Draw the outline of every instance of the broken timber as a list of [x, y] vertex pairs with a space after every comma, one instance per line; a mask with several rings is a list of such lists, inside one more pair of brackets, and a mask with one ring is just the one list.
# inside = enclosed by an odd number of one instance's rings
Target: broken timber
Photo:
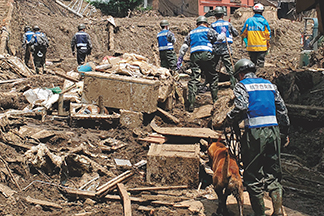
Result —
[[291, 116], [297, 117], [303, 119], [311, 120], [315, 121], [319, 121], [324, 120], [324, 107], [312, 106], [301, 105], [291, 104], [286, 104], [286, 106], [289, 112], [287, 113]]
[[[134, 171], [129, 170], [112, 179], [106, 183], [102, 185], [96, 189], [96, 192], [92, 191], [87, 191], [69, 188], [64, 188], [65, 192], [71, 195], [79, 196], [83, 197], [92, 198], [102, 198], [110, 191], [116, 187], [118, 183], [120, 183], [134, 174]], [[147, 161], [143, 160], [134, 165], [133, 167], [136, 168], [146, 165]]]
[[55, 2], [64, 8], [76, 15], [80, 17], [81, 18], [83, 18], [83, 15], [75, 11], [60, 1], [59, 0], [55, 0]]
[[167, 186], [151, 187], [135, 188], [130, 188], [126, 190], [129, 192], [133, 192], [148, 191], [165, 190], [171, 190], [182, 189], [186, 189], [189, 187], [186, 185], [181, 185], [179, 186]]
[[221, 136], [223, 136], [224, 135], [220, 132], [215, 131], [208, 128], [199, 128], [179, 127], [161, 127], [157, 126], [154, 120], [150, 123], [151, 128], [158, 133], [165, 135], [169, 135], [178, 136], [187, 137], [208, 138], [217, 139]]
[[158, 107], [157, 110], [168, 118], [172, 121], [177, 124], [181, 121], [180, 120], [167, 112], [162, 109]]
[[[185, 205], [178, 203], [170, 202], [166, 201], [154, 200], [147, 200], [142, 198], [136, 197], [130, 197], [130, 200], [133, 202], [146, 203], [158, 205], [164, 205], [171, 206], [179, 208], [188, 208], [189, 206], [190, 205]], [[103, 198], [111, 200], [119, 200], [121, 199], [120, 196], [116, 195], [107, 195]]]
[[24, 198], [25, 201], [32, 204], [39, 205], [43, 206], [56, 208], [61, 209], [62, 209], [62, 206], [58, 204], [55, 203], [42, 200], [35, 199], [28, 196], [27, 198]]
[[126, 189], [124, 185], [125, 184], [119, 183], [118, 182], [117, 186], [119, 194], [123, 201], [123, 206], [124, 216], [130, 216], [132, 215], [131, 206], [131, 201]]

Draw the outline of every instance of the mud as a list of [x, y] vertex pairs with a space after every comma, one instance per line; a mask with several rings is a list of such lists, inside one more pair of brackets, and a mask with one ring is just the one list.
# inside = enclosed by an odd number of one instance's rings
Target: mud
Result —
[[[23, 59], [23, 51], [21, 44], [24, 25], [38, 25], [43, 32], [49, 37], [50, 45], [47, 55], [47, 60], [61, 59], [57, 62], [53, 61], [52, 68], [60, 68], [67, 72], [76, 68], [76, 59], [71, 55], [70, 41], [80, 22], [87, 25], [86, 31], [91, 35], [94, 49], [88, 61], [100, 62], [104, 56], [126, 53], [135, 53], [147, 57], [151, 63], [157, 64], [156, 59], [158, 55], [156, 35], [160, 30], [159, 23], [161, 19], [168, 19], [170, 23], [170, 30], [175, 33], [177, 41], [175, 48], [177, 53], [184, 38], [195, 25], [195, 17], [161, 17], [158, 12], [144, 13], [134, 13], [128, 18], [115, 18], [116, 26], [114, 33], [115, 50], [108, 50], [108, 40], [107, 17], [103, 16], [98, 11], [94, 17], [81, 19], [77, 18], [51, 1], [20, 0], [15, 2], [9, 46], [16, 55]], [[144, 115], [144, 124], [139, 128], [131, 130], [117, 126], [95, 122], [86, 122], [71, 128], [68, 120], [48, 113], [43, 123], [40, 118], [26, 118], [18, 117], [10, 119], [11, 123], [2, 129], [6, 132], [24, 125], [44, 128], [55, 131], [56, 136], [42, 141], [51, 148], [64, 152], [84, 144], [90, 152], [105, 157], [90, 157], [95, 161], [117, 175], [121, 174], [125, 169], [114, 166], [114, 158], [128, 159], [133, 164], [145, 158], [150, 144], [136, 140], [140, 137], [145, 137], [153, 131], [148, 124], [152, 119], [152, 115]], [[59, 170], [45, 171], [33, 169], [27, 163], [23, 156], [25, 149], [0, 142], [0, 155], [10, 162], [9, 166], [21, 187], [24, 188], [34, 181], [39, 180], [53, 185], [36, 182], [24, 190], [19, 192], [15, 199], [8, 199], [0, 194], [0, 215], [27, 215], [60, 215], [69, 215], [88, 212], [92, 215], [122, 215], [122, 204], [118, 201], [100, 201], [93, 204], [82, 199], [76, 199], [65, 194], [54, 185], [61, 184], [62, 176]], [[279, 90], [287, 103], [317, 106], [323, 106], [322, 91], [310, 92], [324, 88], [322, 71], [314, 72], [298, 69], [300, 50], [300, 33], [304, 23], [294, 22], [287, 20], [269, 20], [272, 31], [271, 49], [266, 58], [266, 67], [258, 71], [258, 75], [269, 79], [278, 85]], [[321, 195], [324, 191], [322, 184], [308, 184], [303, 178], [311, 176], [323, 176], [324, 126], [306, 120], [292, 119], [292, 125], [290, 133], [291, 143], [282, 151], [291, 156], [283, 156], [285, 164], [295, 163], [309, 171], [297, 174], [285, 169], [283, 181], [285, 188], [284, 205], [305, 215], [320, 215], [324, 212]], [[11, 84], [0, 84], [0, 92], [8, 92], [14, 89], [20, 89], [26, 86], [33, 88], [40, 87], [52, 88], [56, 86], [62, 87], [64, 79], [48, 74], [29, 78], [22, 82]], [[177, 126], [196, 127], [211, 127], [211, 117], [188, 121], [189, 115], [184, 106], [177, 103], [170, 112], [181, 121]], [[105, 137], [110, 137], [126, 142], [127, 146], [112, 152], [101, 152], [96, 146]], [[26, 203], [21, 197], [28, 196], [61, 204], [63, 209], [44, 208]], [[155, 215], [194, 215], [187, 209], [176, 208], [163, 206], [155, 206]], [[233, 45], [234, 52], [233, 56], [234, 62], [239, 59], [249, 57], [240, 40], [236, 38]], [[128, 188], [147, 186], [152, 186], [145, 181], [145, 175], [138, 174], [131, 178], [126, 184]], [[0, 162], [0, 181], [13, 189], [19, 190], [8, 177]], [[66, 179], [65, 186], [75, 187], [79, 184], [81, 173], [74, 173]], [[212, 103], [210, 92], [198, 95], [196, 107]], [[208, 216], [216, 211], [216, 201], [204, 199], [205, 213]], [[161, 126], [171, 126], [175, 125], [161, 116], [156, 117], [157, 124]], [[181, 191], [170, 191], [171, 196], [194, 194], [196, 190], [183, 190]], [[149, 215], [138, 209], [139, 204], [132, 203], [133, 215]], [[240, 31], [243, 21], [232, 18], [233, 25]], [[305, 191], [316, 191], [314, 197], [293, 188], [301, 188]], [[98, 184], [102, 184], [108, 181], [109, 177], [101, 175]], [[29, 104], [21, 103], [16, 107], [21, 109]], [[186, 68], [189, 61], [189, 53], [185, 58]], [[201, 194], [191, 197], [202, 198]], [[208, 21], [213, 22], [215, 18], [211, 17]], [[181, 142], [178, 138], [172, 141]], [[54, 105], [53, 112], [57, 111]], [[3, 67], [1, 72], [6, 71]]]

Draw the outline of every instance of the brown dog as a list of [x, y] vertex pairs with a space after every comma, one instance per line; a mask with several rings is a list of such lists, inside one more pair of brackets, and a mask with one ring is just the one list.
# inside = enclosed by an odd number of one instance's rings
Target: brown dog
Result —
[[228, 215], [228, 211], [226, 206], [226, 202], [227, 198], [230, 194], [233, 194], [237, 201], [239, 210], [239, 215], [243, 216], [243, 186], [241, 177], [239, 172], [239, 168], [235, 159], [230, 153], [229, 148], [220, 142], [220, 139], [217, 140], [219, 141], [208, 144], [208, 152], [209, 158], [212, 163], [211, 167], [214, 173], [213, 176], [213, 181], [214, 189], [217, 194], [219, 203], [217, 211], [217, 214]]

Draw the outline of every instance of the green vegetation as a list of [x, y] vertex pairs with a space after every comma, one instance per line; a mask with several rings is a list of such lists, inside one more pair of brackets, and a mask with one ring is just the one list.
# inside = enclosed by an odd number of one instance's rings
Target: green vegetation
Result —
[[138, 7], [139, 6], [143, 3], [143, 0], [111, 0], [107, 1], [92, 1], [91, 4], [102, 11], [102, 13], [106, 14], [107, 15], [111, 15], [115, 17], [125, 17], [128, 13], [128, 11]]

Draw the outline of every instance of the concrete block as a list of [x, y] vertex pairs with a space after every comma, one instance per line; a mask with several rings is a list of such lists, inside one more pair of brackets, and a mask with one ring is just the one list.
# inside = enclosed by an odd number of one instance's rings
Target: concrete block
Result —
[[159, 90], [160, 82], [157, 80], [152, 80], [139, 78], [135, 78], [121, 75], [100, 73], [96, 72], [87, 72], [84, 76], [84, 89], [82, 95], [82, 102], [89, 103], [98, 102], [99, 95], [103, 95], [103, 105], [107, 107], [123, 109], [132, 111], [141, 112], [151, 113], [157, 111], [157, 103], [159, 94]]
[[120, 124], [125, 127], [128, 128], [133, 129], [141, 126], [143, 122], [143, 115], [141, 112], [137, 112], [126, 110], [120, 110]]
[[147, 157], [147, 181], [150, 182], [159, 183], [163, 185], [187, 185], [196, 188], [199, 183], [199, 156], [200, 148], [198, 144], [165, 144], [161, 145], [157, 144], [151, 144]]

